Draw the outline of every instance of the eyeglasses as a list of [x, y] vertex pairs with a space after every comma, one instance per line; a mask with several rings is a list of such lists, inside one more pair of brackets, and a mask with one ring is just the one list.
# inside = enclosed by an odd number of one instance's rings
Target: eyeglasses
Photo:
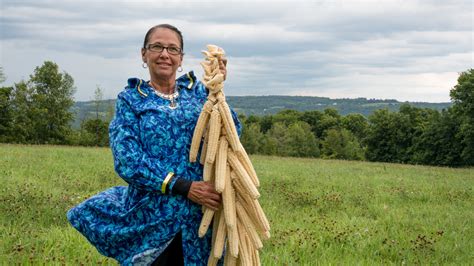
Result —
[[182, 52], [181, 48], [173, 46], [166, 47], [158, 43], [153, 43], [155, 44], [149, 44], [147, 45], [147, 49], [153, 52], [157, 52], [159, 53], [163, 52], [164, 49], [166, 49], [168, 53], [174, 55], [178, 55], [182, 54]]

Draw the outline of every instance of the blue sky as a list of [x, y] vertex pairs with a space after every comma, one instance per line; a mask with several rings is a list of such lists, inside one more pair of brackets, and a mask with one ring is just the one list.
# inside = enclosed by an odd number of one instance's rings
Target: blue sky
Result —
[[445, 102], [450, 100], [448, 91], [456, 84], [458, 73], [473, 67], [473, 5], [471, 1], [432, 0], [416, 1], [387, 0], [279, 1], [113, 1], [1, 0], [1, 44], [0, 65], [8, 78], [3, 85], [10, 85], [22, 79], [28, 79], [35, 67], [47, 60], [55, 61], [60, 67], [74, 77], [76, 89], [75, 100], [91, 100], [97, 85], [104, 90], [105, 98], [115, 98], [125, 85], [129, 77], [148, 78], [148, 72], [141, 67], [140, 49], [144, 35], [151, 26], [162, 23], [174, 24], [183, 32], [185, 45], [184, 71], [194, 70], [199, 77], [203, 74], [199, 63], [203, 58], [200, 52], [209, 42], [223, 47], [227, 51], [229, 75], [225, 85], [226, 95], [302, 95], [338, 98], [353, 98], [360, 97], [409, 101]]

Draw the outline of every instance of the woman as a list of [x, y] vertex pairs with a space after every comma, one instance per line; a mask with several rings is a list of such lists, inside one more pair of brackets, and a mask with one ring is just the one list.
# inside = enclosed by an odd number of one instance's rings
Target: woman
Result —
[[[115, 116], [110, 125], [110, 143], [114, 158], [115, 171], [130, 185], [126, 187], [113, 187], [92, 197], [68, 211], [68, 218], [72, 225], [84, 235], [98, 250], [101, 254], [114, 258], [124, 265], [206, 265], [210, 249], [210, 229], [204, 238], [198, 238], [198, 230], [202, 214], [202, 206], [216, 210], [221, 202], [220, 196], [210, 183], [202, 181], [202, 164], [188, 162], [189, 152], [194, 128], [208, 92], [202, 83], [190, 72], [176, 79], [176, 73], [181, 67], [183, 59], [183, 40], [181, 32], [172, 25], [162, 24], [152, 28], [147, 32], [141, 52], [144, 67], [149, 67], [150, 80], [146, 81], [134, 78], [128, 80], [128, 86], [118, 95]], [[234, 111], [232, 112], [237, 129], [240, 133], [240, 124]], [[220, 62], [221, 72], [226, 73], [225, 62]]]

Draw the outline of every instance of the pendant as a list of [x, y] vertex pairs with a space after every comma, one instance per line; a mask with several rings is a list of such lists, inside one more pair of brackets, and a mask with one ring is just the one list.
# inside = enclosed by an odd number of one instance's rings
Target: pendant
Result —
[[177, 103], [173, 100], [175, 99], [171, 99], [170, 103], [169, 108], [173, 110], [177, 108]]

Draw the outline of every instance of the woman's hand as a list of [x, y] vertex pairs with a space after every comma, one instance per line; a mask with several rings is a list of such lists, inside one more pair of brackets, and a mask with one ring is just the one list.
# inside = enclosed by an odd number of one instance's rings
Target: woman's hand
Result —
[[219, 67], [220, 73], [224, 75], [224, 80], [226, 79], [227, 69], [226, 71], [227, 59], [225, 58], [220, 58], [222, 59], [218, 61], [219, 63]]
[[221, 202], [221, 195], [215, 190], [213, 185], [209, 182], [203, 181], [193, 181], [187, 196], [189, 199], [196, 203], [208, 207], [216, 212]]

